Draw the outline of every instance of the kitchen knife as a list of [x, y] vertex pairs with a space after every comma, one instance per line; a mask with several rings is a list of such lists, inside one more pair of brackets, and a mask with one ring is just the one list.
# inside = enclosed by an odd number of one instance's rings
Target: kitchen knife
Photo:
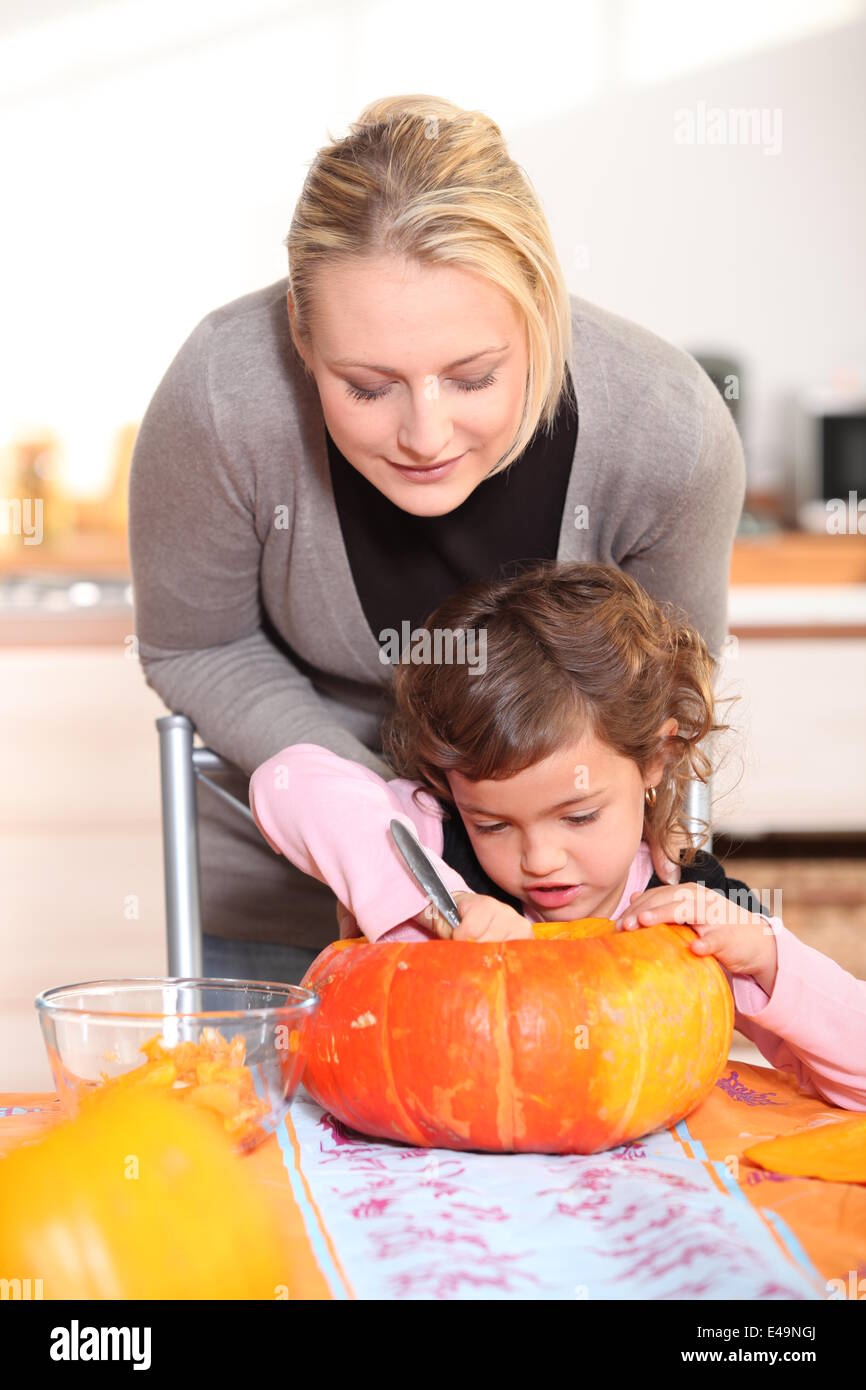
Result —
[[455, 902], [425, 850], [415, 835], [400, 821], [395, 818], [390, 821], [390, 833], [414, 880], [428, 896], [440, 915], [431, 914], [431, 925], [438, 936], [451, 938], [452, 930], [460, 925], [460, 915]]

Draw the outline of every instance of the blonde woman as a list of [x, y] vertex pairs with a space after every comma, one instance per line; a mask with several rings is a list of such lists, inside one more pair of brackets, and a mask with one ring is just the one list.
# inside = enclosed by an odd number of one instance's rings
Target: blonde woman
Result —
[[[645, 329], [568, 292], [542, 207], [492, 119], [430, 95], [375, 101], [342, 138], [320, 149], [309, 170], [286, 239], [290, 276], [210, 312], [184, 342], [156, 389], [136, 441], [130, 487], [130, 540], [140, 658], [147, 683], [238, 770], [235, 789], [245, 800], [252, 771], [289, 744], [314, 743], [389, 778], [395, 775], [381, 754], [381, 726], [391, 707], [392, 663], [433, 609], [466, 583], [506, 573], [514, 563], [548, 559], [615, 564], [657, 598], [679, 604], [717, 661], [725, 638], [729, 556], [746, 489], [742, 446], [725, 402], [694, 358]], [[204, 788], [199, 793], [205, 974], [294, 981], [337, 931], [333, 890], [273, 853], [263, 838]], [[676, 880], [678, 871], [652, 850], [659, 876]]]

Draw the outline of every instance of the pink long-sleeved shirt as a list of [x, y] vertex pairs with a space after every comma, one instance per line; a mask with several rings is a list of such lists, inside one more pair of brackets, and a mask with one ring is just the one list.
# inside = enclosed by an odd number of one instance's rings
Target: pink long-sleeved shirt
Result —
[[[463, 878], [442, 859], [443, 825], [438, 804], [429, 792], [420, 793], [421, 807], [411, 796], [420, 784], [408, 779], [385, 780], [371, 770], [315, 744], [303, 743], [287, 747], [258, 767], [250, 780], [250, 805], [255, 821], [269, 845], [306, 873], [329, 885], [369, 940], [429, 940], [431, 935], [410, 920], [424, 909], [428, 899], [411, 878], [388, 833], [389, 821], [396, 816], [418, 835], [449, 890], [471, 891]], [[857, 979], [831, 959], [798, 939], [778, 917], [765, 917], [775, 933], [778, 971], [770, 995], [750, 976], [732, 976], [723, 965], [735, 1003], [735, 1025], [775, 1068], [793, 1073], [802, 1091], [845, 1109], [866, 1111], [866, 981]], [[612, 918], [627, 910], [632, 893], [644, 890], [654, 872], [648, 847], [642, 840], [631, 866], [623, 894]], [[542, 913], [530, 905], [523, 914], [532, 922], [544, 920]]]

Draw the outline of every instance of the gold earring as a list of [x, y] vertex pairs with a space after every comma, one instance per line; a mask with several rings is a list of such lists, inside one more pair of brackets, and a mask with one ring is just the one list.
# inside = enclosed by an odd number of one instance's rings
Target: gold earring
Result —
[[655, 806], [657, 799], [657, 792], [655, 786], [645, 789], [645, 803], [647, 808], [651, 809]]

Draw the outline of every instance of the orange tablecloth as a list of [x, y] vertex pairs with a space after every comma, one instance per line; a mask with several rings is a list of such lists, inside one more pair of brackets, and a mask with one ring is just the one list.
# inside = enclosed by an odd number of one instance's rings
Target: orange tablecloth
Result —
[[[684, 1123], [598, 1155], [497, 1155], [405, 1147], [356, 1135], [328, 1116], [302, 1090], [279, 1132], [242, 1161], [264, 1188], [295, 1252], [292, 1298], [454, 1297], [689, 1298], [823, 1299], [854, 1296], [860, 1280], [866, 1281], [866, 1186], [773, 1175], [742, 1159], [742, 1151], [760, 1139], [795, 1132], [846, 1113], [800, 1094], [792, 1078], [771, 1069], [731, 1061], [709, 1097]], [[55, 1094], [0, 1094], [0, 1156], [19, 1142], [32, 1142], [61, 1116]]]

